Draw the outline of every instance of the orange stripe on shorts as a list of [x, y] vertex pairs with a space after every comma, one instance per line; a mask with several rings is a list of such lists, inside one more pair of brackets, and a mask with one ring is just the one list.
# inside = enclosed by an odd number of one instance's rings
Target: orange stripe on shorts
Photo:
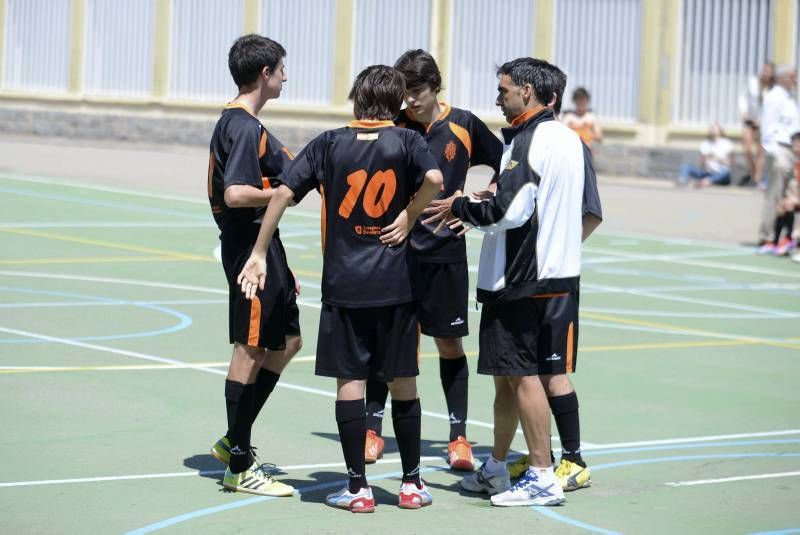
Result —
[[567, 336], [566, 359], [566, 372], [570, 373], [574, 372], [574, 349], [573, 345], [574, 335], [574, 322], [570, 322], [568, 329]]
[[249, 328], [248, 341], [247, 345], [250, 346], [257, 347], [259, 341], [261, 314], [261, 306], [260, 299], [256, 296], [254, 296], [251, 301], [250, 319]]

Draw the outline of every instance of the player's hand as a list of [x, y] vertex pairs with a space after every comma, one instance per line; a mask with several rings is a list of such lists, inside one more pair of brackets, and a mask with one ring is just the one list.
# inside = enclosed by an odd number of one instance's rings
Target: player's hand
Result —
[[388, 226], [380, 230], [382, 234], [380, 238], [382, 243], [391, 247], [399, 245], [405, 240], [411, 230], [411, 224], [409, 220], [408, 214], [406, 209], [402, 210], [393, 223]]
[[266, 275], [266, 255], [258, 255], [253, 252], [237, 278], [237, 284], [239, 284], [243, 293], [248, 300], [252, 300], [256, 293], [257, 289], [264, 290]]

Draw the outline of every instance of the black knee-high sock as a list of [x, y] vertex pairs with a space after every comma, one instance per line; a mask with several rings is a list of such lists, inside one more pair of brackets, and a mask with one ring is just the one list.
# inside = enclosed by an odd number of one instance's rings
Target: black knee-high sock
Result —
[[251, 432], [253, 417], [254, 392], [255, 388], [253, 384], [246, 385], [235, 381], [225, 380], [225, 393], [229, 430], [228, 436], [231, 444], [231, 453], [229, 467], [233, 473], [240, 473], [252, 465], [253, 459], [250, 447]]
[[782, 215], [775, 218], [774, 237], [773, 243], [777, 245], [780, 240], [782, 231], [784, 227], [784, 217], [786, 217]]
[[549, 404], [557, 426], [562, 447], [562, 458], [575, 463], [585, 466], [581, 456], [580, 444], [579, 409], [578, 398], [574, 391], [569, 394], [548, 398]]
[[358, 400], [336, 401], [335, 411], [340, 440], [349, 478], [348, 485], [350, 492], [356, 493], [360, 489], [368, 486], [365, 474], [365, 462], [364, 453], [366, 429], [366, 420], [364, 398]]
[[466, 356], [462, 355], [461, 357], [454, 359], [439, 358], [441, 382], [446, 399], [450, 421], [450, 441], [454, 441], [460, 436], [466, 436], [466, 426], [468, 402], [468, 378], [469, 374]]
[[413, 400], [393, 400], [392, 407], [393, 426], [400, 453], [403, 473], [402, 482], [413, 482], [419, 485], [421, 484], [419, 471], [420, 467], [421, 408], [420, 400], [418, 398]]
[[389, 391], [387, 384], [374, 378], [367, 379], [366, 390], [366, 421], [367, 429], [373, 430], [377, 435], [382, 436], [382, 425], [385, 407]]
[[255, 384], [254, 400], [253, 417], [253, 421], [255, 421], [264, 405], [275, 387], [281, 375], [266, 369], [261, 368], [257, 376]]
[[786, 238], [791, 238], [793, 233], [795, 218], [794, 212], [787, 212], [783, 217], [783, 230], [784, 228]]

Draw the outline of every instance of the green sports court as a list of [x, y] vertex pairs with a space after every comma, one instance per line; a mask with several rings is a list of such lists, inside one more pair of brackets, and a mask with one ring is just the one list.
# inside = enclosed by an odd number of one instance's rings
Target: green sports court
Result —
[[[458, 490], [460, 474], [448, 471], [446, 460], [447, 419], [432, 339], [423, 338], [421, 374], [423, 475], [435, 497], [433, 506], [415, 512], [395, 507], [401, 465], [389, 424], [386, 456], [367, 470], [379, 506], [374, 515], [354, 515], [324, 506], [325, 494], [341, 487], [345, 478], [334, 414], [334, 383], [313, 375], [321, 268], [318, 212], [312, 207], [289, 208], [280, 226], [290, 263], [302, 283], [301, 310], [304, 347], [287, 369], [252, 432], [261, 462], [272, 462], [299, 494], [289, 498], [269, 498], [225, 492], [220, 483], [224, 467], [209, 455], [209, 448], [224, 431], [223, 380], [231, 353], [227, 340], [227, 289], [216, 253], [217, 232], [202, 194], [179, 196], [144, 185], [123, 190], [88, 180], [0, 173], [4, 205], [0, 222], [0, 393], [4, 434], [1, 440], [0, 515], [4, 533], [471, 533], [475, 532], [626, 533], [791, 533], [800, 531], [800, 398], [796, 387], [800, 364], [800, 270], [790, 261], [755, 256], [750, 248], [723, 243], [650, 236], [635, 224], [628, 233], [602, 227], [584, 246], [578, 373], [573, 378], [580, 397], [584, 456], [592, 471], [592, 487], [568, 494], [563, 507], [494, 509], [485, 498]], [[478, 456], [488, 455], [492, 440], [492, 381], [472, 373], [468, 433]], [[479, 312], [472, 308], [466, 349], [474, 371]], [[608, 222], [614, 220], [621, 190], [601, 184]], [[473, 277], [481, 241], [478, 230], [467, 234]], [[513, 447], [525, 448], [520, 433]]]

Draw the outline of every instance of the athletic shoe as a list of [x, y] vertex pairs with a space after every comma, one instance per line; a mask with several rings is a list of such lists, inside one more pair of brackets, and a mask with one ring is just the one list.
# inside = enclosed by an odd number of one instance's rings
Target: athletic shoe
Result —
[[516, 479], [522, 476], [528, 469], [530, 465], [530, 459], [528, 454], [525, 454], [513, 462], [507, 465], [510, 478]]
[[591, 483], [590, 472], [588, 468], [562, 458], [558, 467], [555, 471], [555, 475], [561, 486], [564, 491], [573, 491], [582, 488], [589, 487]]
[[774, 255], [776, 252], [776, 245], [770, 242], [766, 242], [758, 247], [756, 251], [756, 255], [765, 255], [770, 254]]
[[230, 461], [230, 449], [231, 447], [230, 442], [227, 436], [223, 436], [213, 445], [210, 451], [211, 455], [216, 459], [222, 463], [228, 465]]
[[774, 254], [778, 256], [788, 256], [791, 251], [795, 248], [797, 244], [793, 239], [789, 238], [783, 238], [778, 244], [775, 248]]
[[492, 474], [487, 471], [486, 467], [486, 463], [483, 463], [478, 471], [464, 477], [460, 484], [463, 489], [471, 492], [482, 493], [486, 493], [491, 496], [503, 492], [511, 486], [508, 471], [498, 474]]
[[379, 436], [375, 431], [371, 429], [367, 431], [365, 443], [365, 463], [370, 464], [374, 463], [383, 456], [384, 448], [385, 444], [384, 439]]
[[420, 486], [412, 482], [402, 482], [399, 493], [399, 507], [405, 509], [416, 509], [427, 506], [432, 504], [432, 496], [424, 482], [421, 480]]
[[490, 498], [492, 505], [505, 507], [516, 506], [546, 506], [559, 505], [565, 501], [564, 494], [558, 481], [551, 472], [547, 479], [530, 468], [515, 485], [506, 491], [495, 495]]
[[455, 470], [474, 471], [474, 459], [471, 445], [464, 436], [459, 436], [456, 440], [448, 443], [448, 461], [451, 469]]
[[281, 497], [290, 496], [295, 492], [293, 487], [277, 481], [272, 478], [263, 467], [254, 462], [250, 468], [240, 473], [236, 474], [232, 473], [229, 466], [226, 471], [223, 480], [223, 486], [227, 489], [234, 491], [269, 496], [277, 496]]
[[326, 504], [333, 507], [349, 510], [354, 513], [372, 513], [375, 509], [375, 502], [371, 487], [366, 487], [362, 488], [356, 493], [351, 493], [346, 484], [341, 490], [326, 497]]

